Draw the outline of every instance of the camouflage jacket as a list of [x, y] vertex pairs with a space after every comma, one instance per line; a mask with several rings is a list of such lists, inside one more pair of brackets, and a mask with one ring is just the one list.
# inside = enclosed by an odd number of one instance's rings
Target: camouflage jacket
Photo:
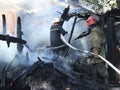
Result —
[[[90, 47], [91, 52], [95, 53], [94, 52], [93, 49], [97, 51], [98, 53], [99, 54], [103, 56], [105, 59], [105, 52], [106, 54], [105, 49], [105, 36], [103, 30], [102, 31], [98, 25], [93, 25], [95, 26], [90, 27], [90, 34], [89, 35], [90, 39], [89, 37], [90, 45], [91, 49]], [[95, 63], [104, 62], [99, 58], [94, 58], [93, 56], [89, 58], [88, 59], [88, 64]]]

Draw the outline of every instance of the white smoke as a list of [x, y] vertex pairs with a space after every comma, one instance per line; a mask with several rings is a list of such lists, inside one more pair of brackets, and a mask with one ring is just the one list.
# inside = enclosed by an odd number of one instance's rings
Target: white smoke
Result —
[[[42, 0], [38, 0], [37, 2], [34, 0], [33, 0], [29, 2], [27, 1], [23, 3], [25, 4], [20, 4], [20, 5], [25, 8], [21, 8], [23, 9], [18, 13], [19, 14], [17, 15], [21, 17], [22, 25], [22, 30], [24, 34], [23, 37], [23, 39], [27, 40], [27, 44], [33, 51], [39, 48], [49, 46], [50, 44], [50, 37], [49, 39], [50, 35], [50, 26], [52, 22], [56, 17], [60, 17], [61, 14], [57, 13], [57, 11], [59, 11], [63, 12], [63, 11], [65, 7], [65, 5], [68, 6], [66, 5], [68, 4], [63, 4], [63, 2], [60, 2], [56, 0], [48, 0], [44, 1]], [[33, 52], [29, 52], [30, 62], [29, 62], [30, 64], [36, 61], [38, 56], [40, 57], [42, 56], [46, 56], [50, 58], [51, 58], [48, 53], [50, 52], [45, 50], [41, 53]]]
[[[0, 13], [2, 13], [4, 14], [10, 11], [15, 13], [19, 16], [21, 17], [21, 21], [23, 34], [23, 40], [24, 38], [27, 42], [27, 45], [33, 50], [37, 48], [35, 47], [44, 47], [49, 45], [50, 26], [54, 18], [60, 16], [60, 14], [56, 12], [59, 10], [62, 11], [67, 4], [63, 4], [63, 2], [60, 2], [56, 0], [23, 0], [14, 1], [10, 0], [9, 1], [5, 0], [4, 1], [0, 1]], [[0, 50], [1, 61], [11, 61], [15, 56], [17, 54], [16, 49], [16, 44], [12, 44], [11, 43], [10, 48], [8, 48], [6, 42], [2, 40]], [[25, 47], [23, 51], [24, 55], [25, 55], [25, 53], [29, 52]], [[34, 56], [37, 56], [36, 52], [35, 54], [33, 53]], [[30, 57], [32, 57], [32, 55], [30, 52]]]
[[38, 0], [37, 2], [34, 0], [29, 1], [27, 0], [27, 1], [23, 3], [25, 4], [20, 4], [21, 7], [23, 7], [21, 11], [18, 14], [18, 16], [20, 16], [22, 20], [22, 30], [24, 34], [23, 38], [24, 37], [28, 42], [28, 46], [29, 45], [32, 47], [30, 48], [35, 48], [37, 43], [37, 45], [42, 45], [43, 41], [45, 44], [43, 45], [48, 44], [49, 44], [50, 27], [51, 23], [54, 19], [54, 18], [59, 17], [60, 17], [60, 14], [56, 12], [60, 10], [62, 13], [64, 8], [65, 8], [64, 4], [61, 4], [63, 3], [56, 1], [58, 0], [48, 0], [42, 1], [44, 0]]
[[[23, 54], [24, 56], [28, 53], [29, 53], [28, 56], [30, 61], [29, 64], [30, 64], [34, 63], [37, 59], [38, 56], [45, 55], [48, 57], [52, 58], [52, 56], [48, 56], [48, 53], [52, 53], [50, 52], [43, 51], [42, 54], [34, 51], [37, 49], [43, 47], [49, 46], [50, 44], [50, 26], [52, 22], [56, 17], [60, 17], [61, 14], [57, 12], [63, 12], [64, 9], [68, 4], [64, 2], [64, 0], [30, 0], [19, 0], [15, 2], [11, 0], [9, 2], [5, 1], [7, 2], [3, 1], [3, 2], [5, 5], [6, 11], [9, 11], [8, 7], [9, 8], [13, 7], [12, 8], [17, 15], [21, 17], [21, 21], [23, 34], [23, 39], [27, 41], [27, 44], [32, 51], [29, 51], [25, 46], [23, 50]], [[13, 44], [12, 46], [12, 43], [9, 49], [7, 48], [7, 44], [5, 48], [5, 45], [0, 47], [1, 52], [3, 51], [5, 52], [1, 53], [0, 54], [1, 58], [8, 61], [8, 60], [11, 61], [15, 56], [17, 54], [16, 49], [16, 45]], [[70, 31], [72, 27], [73, 21], [74, 20], [73, 17], [70, 21], [66, 22], [65, 23], [63, 27], [64, 27], [66, 31], [70, 34]], [[84, 30], [85, 24], [85, 22], [83, 26], [82, 24], [80, 28], [78, 24], [75, 28], [75, 33], [76, 31], [76, 29], [82, 28], [83, 29], [79, 31], [82, 32]], [[73, 36], [74, 37], [76, 36], [76, 32]], [[7, 56], [4, 53], [8, 53]], [[84, 43], [84, 41], [81, 42]], [[86, 48], [86, 46], [83, 47]], [[68, 34], [67, 36], [69, 36]]]
[[9, 62], [14, 58], [17, 52], [16, 45], [17, 44], [11, 43], [9, 48], [8, 49], [7, 45], [5, 41], [0, 41], [0, 61], [3, 62], [1, 61]]

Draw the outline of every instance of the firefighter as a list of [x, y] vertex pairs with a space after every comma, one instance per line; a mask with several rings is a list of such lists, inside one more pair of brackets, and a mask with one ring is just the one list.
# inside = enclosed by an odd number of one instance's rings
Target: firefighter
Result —
[[96, 19], [92, 16], [89, 16], [87, 20], [88, 30], [84, 32], [76, 38], [75, 39], [81, 38], [85, 36], [89, 35], [90, 47], [91, 52], [92, 52], [95, 54], [87, 58], [87, 63], [91, 66], [91, 70], [93, 75], [93, 77], [96, 81], [97, 80], [99, 76], [101, 79], [104, 79], [104, 82], [107, 83], [108, 83], [108, 77], [109, 77], [106, 65], [105, 64], [98, 56], [99, 54], [103, 56], [105, 59], [105, 52], [106, 54], [105, 49], [105, 38], [103, 30], [101, 30], [99, 24]]
[[53, 46], [53, 49], [52, 49], [55, 54], [59, 54], [61, 50], [61, 52], [63, 52], [67, 49], [63, 41], [62, 41], [60, 37], [61, 33], [63, 36], [67, 34], [67, 30], [66, 32], [62, 27], [64, 21], [62, 19], [58, 18], [56, 18], [56, 19], [52, 24], [50, 28], [50, 43], [52, 48]]

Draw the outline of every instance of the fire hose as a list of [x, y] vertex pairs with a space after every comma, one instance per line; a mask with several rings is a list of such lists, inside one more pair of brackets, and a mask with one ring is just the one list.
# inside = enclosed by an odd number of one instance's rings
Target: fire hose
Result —
[[[70, 48], [76, 51], [83, 53], [94, 55], [94, 53], [89, 51], [84, 51], [80, 50], [77, 48], [68, 43], [65, 39], [63, 35], [61, 35], [61, 40]], [[98, 55], [99, 59], [100, 57], [101, 59], [102, 60], [106, 63], [114, 70], [120, 75], [120, 70], [117, 68], [110, 62], [106, 59], [100, 55]]]

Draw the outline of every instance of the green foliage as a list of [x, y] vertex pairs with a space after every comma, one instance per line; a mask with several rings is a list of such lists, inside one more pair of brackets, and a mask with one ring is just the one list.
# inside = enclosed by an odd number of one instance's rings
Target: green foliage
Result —
[[117, 5], [120, 10], [120, 1], [117, 1]]
[[87, 0], [85, 1], [89, 2], [93, 4], [97, 4], [98, 2], [98, 0]]

